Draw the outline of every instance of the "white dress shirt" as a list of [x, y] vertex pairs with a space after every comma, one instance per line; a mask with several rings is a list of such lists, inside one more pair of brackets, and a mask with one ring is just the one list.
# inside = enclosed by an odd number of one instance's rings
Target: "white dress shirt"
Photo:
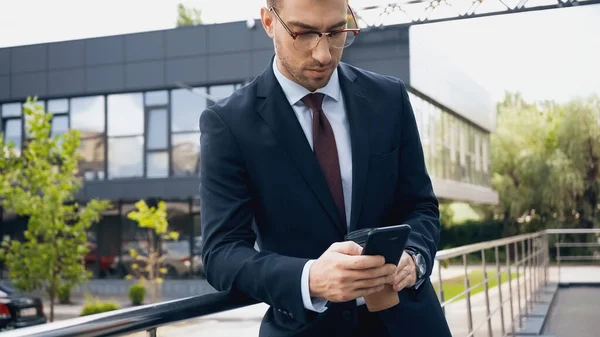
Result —
[[[331, 125], [334, 134], [339, 160], [343, 191], [347, 226], [349, 226], [351, 215], [352, 185], [352, 155], [349, 123], [339, 81], [338, 72], [336, 68], [327, 86], [314, 91], [325, 95], [322, 105], [323, 111]], [[273, 63], [273, 71], [302, 128], [311, 147], [313, 147], [312, 126], [312, 111], [300, 100], [312, 92], [284, 76], [279, 70], [276, 58]], [[311, 260], [305, 264], [302, 274], [301, 287], [303, 302], [306, 309], [320, 313], [325, 311], [327, 302], [324, 298], [311, 298], [309, 290], [309, 273], [311, 265], [316, 260]], [[357, 305], [365, 304], [362, 297], [357, 299]]]

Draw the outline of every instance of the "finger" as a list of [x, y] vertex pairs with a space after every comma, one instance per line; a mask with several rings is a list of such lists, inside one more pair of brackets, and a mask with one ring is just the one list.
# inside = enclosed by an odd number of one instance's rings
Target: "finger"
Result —
[[385, 262], [385, 258], [381, 256], [364, 256], [348, 256], [344, 258], [343, 266], [347, 269], [360, 270], [375, 268], [384, 266]]
[[396, 291], [400, 291], [405, 288], [408, 287], [412, 286], [416, 283], [416, 279], [414, 276], [410, 276], [406, 278], [405, 278], [398, 284], [394, 286], [394, 290]]
[[408, 254], [405, 252], [403, 252], [397, 269], [399, 271], [406, 267], [410, 264], [410, 259], [412, 259], [409, 254]]
[[343, 242], [337, 242], [333, 244], [329, 247], [328, 251], [340, 253], [346, 255], [361, 255], [362, 253], [362, 247], [356, 243], [352, 241], [347, 241]]
[[404, 281], [407, 278], [411, 276], [411, 269], [410, 267], [406, 267], [401, 270], [396, 272], [393, 283], [395, 285], [397, 285]]
[[354, 282], [353, 281], [353, 286], [358, 289], [371, 288], [392, 283], [394, 279], [394, 275], [385, 275], [375, 278], [358, 280]]
[[357, 291], [352, 292], [354, 298], [364, 297], [374, 293], [380, 292], [384, 290], [385, 286], [386, 285], [382, 285], [374, 287], [361, 289], [359, 289], [355, 290]]

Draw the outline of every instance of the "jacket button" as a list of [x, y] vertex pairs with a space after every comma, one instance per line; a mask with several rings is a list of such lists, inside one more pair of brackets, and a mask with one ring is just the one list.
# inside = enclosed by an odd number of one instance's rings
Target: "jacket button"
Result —
[[351, 312], [349, 311], [343, 311], [342, 316], [344, 320], [349, 321], [351, 320]]

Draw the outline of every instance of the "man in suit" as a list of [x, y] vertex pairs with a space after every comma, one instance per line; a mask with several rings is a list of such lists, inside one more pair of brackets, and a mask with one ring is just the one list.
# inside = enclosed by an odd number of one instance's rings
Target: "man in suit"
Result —
[[[261, 75], [226, 99], [203, 111], [200, 119], [201, 139], [201, 216], [204, 245], [203, 260], [209, 283], [217, 289], [253, 298], [271, 305], [261, 324], [260, 336], [450, 336], [447, 324], [429, 279], [439, 239], [439, 217], [438, 204], [426, 169], [416, 123], [404, 84], [397, 79], [368, 72], [340, 62], [343, 49], [352, 43], [358, 33], [355, 19], [345, 0], [268, 0], [260, 15], [266, 32], [273, 40], [276, 54]], [[413, 228], [399, 265], [386, 264], [382, 256], [360, 256], [362, 247], [343, 238], [350, 230], [407, 223]], [[400, 299], [399, 304], [378, 313], [367, 310], [364, 298], [385, 289], [393, 287]], [[253, 249], [257, 241], [260, 251]]]

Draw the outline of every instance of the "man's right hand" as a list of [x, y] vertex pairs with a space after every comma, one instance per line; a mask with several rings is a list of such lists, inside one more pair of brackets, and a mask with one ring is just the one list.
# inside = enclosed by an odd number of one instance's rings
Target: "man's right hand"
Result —
[[386, 264], [383, 256], [361, 256], [362, 247], [353, 241], [333, 243], [312, 265], [309, 274], [309, 281], [310, 297], [321, 297], [332, 302], [344, 302], [369, 295], [383, 290], [386, 284], [394, 284], [396, 266], [392, 264]]

